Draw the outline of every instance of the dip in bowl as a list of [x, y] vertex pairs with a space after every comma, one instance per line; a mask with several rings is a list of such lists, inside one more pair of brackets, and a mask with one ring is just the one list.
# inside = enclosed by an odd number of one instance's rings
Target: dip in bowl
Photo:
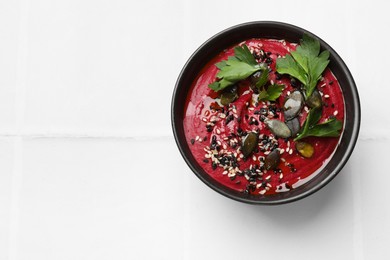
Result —
[[304, 197], [318, 190], [335, 177], [345, 164], [352, 152], [358, 136], [360, 120], [360, 108], [357, 90], [351, 74], [344, 63], [334, 50], [322, 40], [306, 30], [287, 24], [275, 22], [252, 22], [230, 28], [216, 35], [204, 43], [191, 57], [184, 67], [178, 78], [172, 99], [172, 124], [175, 138], [182, 156], [195, 174], [212, 189], [228, 197], [239, 201], [256, 204], [277, 204], [290, 202]]

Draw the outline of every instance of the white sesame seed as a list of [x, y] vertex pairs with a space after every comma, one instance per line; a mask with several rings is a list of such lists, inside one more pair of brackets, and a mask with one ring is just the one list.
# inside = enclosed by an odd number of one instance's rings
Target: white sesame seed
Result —
[[233, 170], [233, 167], [231, 165], [228, 170], [231, 171]]
[[203, 123], [204, 122], [207, 122], [207, 118], [202, 118]]
[[232, 112], [236, 114], [237, 112], [238, 111], [234, 108], [231, 110], [234, 111]]
[[259, 194], [264, 195], [266, 192], [265, 188], [263, 191], [262, 189], [259, 193]]
[[280, 180], [281, 179], [283, 178], [283, 174], [282, 172], [279, 176]]
[[287, 144], [288, 147], [290, 147], [290, 141], [288, 141]]
[[271, 175], [269, 175], [264, 179], [269, 180], [271, 177]]
[[198, 141], [200, 137], [198, 136], [196, 136], [195, 141]]
[[244, 156], [245, 155], [241, 154], [240, 153], [239, 158], [244, 158]]
[[284, 162], [286, 161], [285, 158], [281, 158], [281, 161]]
[[290, 147], [287, 147], [285, 151], [288, 153], [290, 149]]
[[323, 95], [323, 94], [320, 90], [319, 92], [322, 97]]
[[255, 155], [253, 155], [252, 158], [253, 161], [256, 161], [257, 159]]
[[207, 109], [204, 114], [206, 116], [208, 116], [210, 113], [209, 109], [208, 111]]
[[219, 129], [216, 129], [216, 133], [219, 135], [221, 132]]
[[336, 116], [338, 114], [338, 110], [334, 111], [333, 115]]
[[271, 85], [275, 84], [274, 83], [274, 81], [272, 80], [270, 80]]
[[268, 155], [270, 152], [271, 151], [267, 151], [263, 153], [266, 155]]
[[256, 185], [257, 190], [258, 189], [261, 188], [262, 184], [263, 183], [260, 183]]
[[289, 154], [291, 155], [293, 153], [293, 149], [290, 149]]
[[326, 98], [326, 99], [330, 97], [327, 93], [325, 96], [324, 94], [324, 98]]
[[225, 144], [223, 144], [223, 149], [227, 150], [225, 149], [227, 149], [227, 145]]
[[225, 172], [224, 170], [222, 174], [225, 175], [229, 172], [225, 170]]
[[287, 95], [290, 95], [292, 93], [289, 91], [287, 91]]
[[206, 155], [205, 153], [205, 158], [211, 158], [211, 155], [207, 153]]
[[253, 107], [249, 107], [248, 110], [253, 111], [255, 109]]
[[322, 88], [326, 86], [326, 83], [325, 83], [320, 86]]
[[222, 145], [220, 141], [218, 140], [217, 139], [217, 143], [220, 147]]
[[200, 138], [198, 141], [201, 143], [203, 140]]
[[273, 186], [269, 183], [267, 183], [267, 186], [271, 188]]
[[285, 149], [281, 148], [283, 149], [280, 149], [279, 153], [280, 151], [280, 154], [283, 154], [285, 151]]

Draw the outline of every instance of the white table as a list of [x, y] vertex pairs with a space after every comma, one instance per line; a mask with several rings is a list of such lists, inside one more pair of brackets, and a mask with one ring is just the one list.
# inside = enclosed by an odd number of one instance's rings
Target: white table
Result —
[[[390, 87], [387, 80], [390, 68], [389, 40], [388, 27], [390, 23], [387, 1], [277, 1], [212, 1], [130, 1], [30, 0], [10, 1], [2, 0], [0, 4], [0, 260], [107, 259], [273, 259], [389, 259], [388, 250], [390, 242], [390, 176], [388, 168], [390, 121], [388, 114]], [[255, 20], [277, 20], [291, 23], [312, 31], [330, 44], [346, 62], [355, 78], [360, 94], [362, 109], [361, 133], [354, 152], [344, 169], [329, 185], [306, 199], [287, 205], [271, 207], [252, 206], [233, 201], [214, 192], [196, 178], [180, 156], [172, 135], [170, 120], [170, 105], [173, 88], [181, 67], [199, 45], [214, 34], [232, 25]]]

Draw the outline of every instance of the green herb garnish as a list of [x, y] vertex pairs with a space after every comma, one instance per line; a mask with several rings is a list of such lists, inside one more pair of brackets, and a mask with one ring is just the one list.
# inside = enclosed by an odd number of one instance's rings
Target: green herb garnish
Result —
[[287, 74], [297, 79], [304, 85], [306, 94], [306, 98], [310, 97], [316, 87], [318, 81], [321, 77], [321, 75], [329, 63], [329, 51], [326, 50], [320, 53], [320, 45], [319, 41], [313, 38], [306, 34], [304, 34], [299, 46], [295, 50], [288, 54], [283, 58], [278, 58], [276, 62], [276, 68], [278, 73], [283, 74]]
[[260, 91], [259, 93], [258, 100], [263, 101], [275, 101], [281, 94], [284, 88], [284, 85], [274, 84], [269, 86], [265, 90], [265, 88]]
[[246, 79], [254, 73], [262, 69], [264, 67], [260, 64], [258, 64], [246, 45], [242, 45], [234, 48], [235, 55], [228, 58], [228, 60], [219, 62], [215, 65], [220, 69], [216, 77], [220, 80], [209, 84], [209, 87], [215, 91], [219, 91], [227, 87], [232, 85], [238, 81]]
[[343, 123], [339, 120], [335, 118], [329, 119], [327, 121], [318, 124], [319, 119], [320, 120], [322, 112], [322, 107], [318, 107], [310, 110], [300, 133], [294, 140], [295, 141], [302, 139], [309, 136], [322, 137], [336, 137], [340, 135], [340, 130], [342, 129]]

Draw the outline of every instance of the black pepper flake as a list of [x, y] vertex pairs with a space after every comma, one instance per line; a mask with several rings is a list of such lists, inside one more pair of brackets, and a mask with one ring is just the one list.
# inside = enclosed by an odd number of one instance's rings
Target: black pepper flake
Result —
[[226, 122], [225, 120], [226, 125], [230, 123], [230, 122], [234, 120], [234, 116], [232, 115], [228, 115], [226, 118]]
[[285, 183], [285, 187], [290, 190], [293, 188], [289, 185], [290, 184]]
[[234, 183], [236, 184], [240, 184], [241, 182], [242, 181], [238, 180]]
[[190, 141], [192, 145], [195, 143], [195, 139], [191, 139]]
[[282, 77], [282, 75], [276, 72], [275, 74], [276, 78], [276, 80], [280, 80]]
[[241, 119], [240, 115], [237, 119], [237, 122], [240, 123], [241, 123]]
[[214, 171], [217, 167], [217, 164], [214, 162], [212, 162], [212, 168]]
[[333, 83], [333, 81], [331, 81], [330, 80], [329, 85], [332, 85]]
[[335, 107], [334, 103], [332, 103], [331, 106], [333, 109]]
[[209, 163], [209, 161], [206, 157], [204, 160], [203, 158], [203, 162], [208, 163]]

